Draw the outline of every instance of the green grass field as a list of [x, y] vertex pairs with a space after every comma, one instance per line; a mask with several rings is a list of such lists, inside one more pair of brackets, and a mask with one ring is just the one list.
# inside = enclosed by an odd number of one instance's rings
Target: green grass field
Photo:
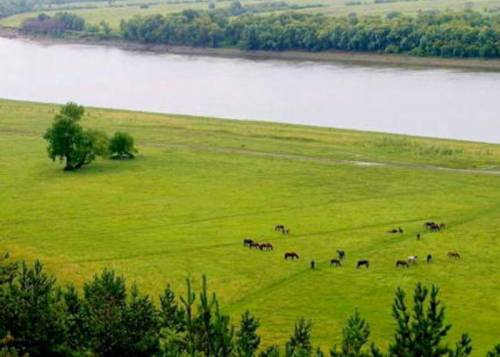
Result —
[[[500, 146], [300, 126], [88, 109], [83, 125], [101, 128], [110, 133], [123, 129], [136, 137], [140, 153], [136, 160], [125, 162], [100, 160], [78, 172], [67, 173], [47, 158], [42, 135], [51, 122], [57, 106], [0, 100], [0, 251], [9, 250], [16, 259], [41, 259], [60, 281], [80, 284], [104, 266], [112, 267], [152, 295], [158, 295], [168, 281], [179, 291], [184, 291], [184, 279], [191, 276], [198, 287], [202, 273], [208, 275], [210, 288], [218, 293], [224, 310], [236, 318], [248, 308], [262, 321], [263, 345], [284, 341], [291, 333], [294, 321], [302, 315], [313, 320], [314, 342], [328, 348], [340, 339], [342, 325], [356, 307], [371, 323], [373, 340], [386, 347], [394, 330], [390, 308], [396, 286], [412, 289], [417, 281], [439, 284], [452, 326], [451, 339], [456, 340], [463, 331], [471, 333], [477, 357], [500, 341], [500, 272], [498, 268], [500, 253], [500, 174]], [[412, 254], [424, 258], [430, 252], [436, 259], [430, 266], [423, 262], [407, 270], [395, 269], [394, 261]], [[418, 242], [415, 236], [427, 219], [446, 223], [448, 227], [444, 232], [427, 234]], [[251, 251], [241, 245], [245, 236], [274, 244], [274, 252]], [[346, 250], [347, 258], [343, 268], [329, 268], [328, 262], [339, 248]], [[285, 238], [272, 229], [279, 222], [291, 227], [291, 235]], [[283, 261], [284, 251], [297, 251], [300, 261]], [[370, 259], [370, 269], [354, 269], [356, 259]], [[445, 253], [456, 249], [464, 258], [451, 262]], [[402, 235], [391, 235], [384, 232], [400, 225], [406, 232]], [[313, 271], [308, 267], [311, 259], [317, 260], [318, 269]]]
[[[59, 11], [69, 11], [85, 18], [88, 23], [96, 25], [103, 21], [107, 21], [115, 31], [119, 29], [120, 19], [129, 19], [136, 15], [164, 14], [177, 12], [187, 9], [203, 10], [208, 8], [207, 1], [199, 2], [178, 2], [172, 1], [168, 2], [156, 0], [149, 1], [145, 0], [121, 0], [113, 2], [113, 7], [108, 6], [106, 2], [84, 1], [49, 10], [31, 12], [0, 19], [0, 25], [11, 27], [19, 27], [24, 19], [35, 16], [41, 12], [52, 14]], [[470, 9], [481, 12], [486, 11], [496, 13], [500, 12], [500, 0], [470, 0], [466, 1], [446, 0], [430, 0], [400, 1], [388, 3], [377, 3], [373, 0], [361, 0], [361, 5], [348, 5], [353, 0], [287, 0], [288, 4], [309, 5], [322, 5], [322, 7], [316, 7], [294, 10], [299, 12], [322, 13], [334, 16], [345, 16], [352, 13], [360, 15], [385, 15], [395, 11], [407, 14], [416, 14], [420, 11], [437, 10], [442, 11], [451, 10], [462, 11], [466, 9]], [[223, 8], [228, 7], [231, 1], [219, 0], [216, 7]], [[240, 0], [244, 4], [255, 4], [264, 0]], [[147, 8], [141, 8], [140, 3], [147, 3], [151, 5]]]

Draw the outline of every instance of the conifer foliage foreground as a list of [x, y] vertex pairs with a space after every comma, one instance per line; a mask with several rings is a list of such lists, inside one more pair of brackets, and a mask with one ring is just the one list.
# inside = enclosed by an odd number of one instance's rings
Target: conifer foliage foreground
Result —
[[[355, 310], [342, 331], [342, 342], [327, 352], [312, 344], [312, 322], [306, 319], [299, 319], [293, 328], [291, 336], [284, 346], [261, 346], [261, 338], [258, 333], [259, 321], [248, 311], [242, 315], [238, 326], [233, 325], [228, 315], [222, 313], [216, 294], [208, 292], [207, 281], [203, 276], [201, 291], [196, 294], [190, 280], [186, 280], [187, 288], [185, 295], [178, 297], [168, 284], [160, 298], [158, 306], [134, 284], [129, 289], [124, 278], [111, 270], [105, 269], [84, 284], [82, 293], [72, 286], [59, 286], [53, 277], [44, 272], [42, 264], [37, 261], [32, 266], [24, 262], [13, 262], [6, 253], [0, 260], [0, 356], [214, 356], [330, 356], [334, 357], [395, 356], [461, 357], [470, 355], [472, 351], [472, 341], [466, 333], [451, 347], [444, 341], [452, 326], [445, 321], [445, 310], [439, 298], [439, 290], [436, 286], [427, 287], [417, 283], [411, 305], [404, 291], [397, 289], [391, 311], [397, 325], [393, 339], [387, 351], [383, 351], [370, 341], [370, 324]], [[487, 357], [500, 357], [500, 343], [488, 353]]]

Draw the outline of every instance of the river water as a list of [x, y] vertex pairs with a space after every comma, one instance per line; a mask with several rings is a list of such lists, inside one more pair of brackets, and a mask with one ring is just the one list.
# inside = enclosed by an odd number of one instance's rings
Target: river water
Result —
[[61, 103], [75, 101], [84, 105], [169, 113], [177, 113], [239, 119], [250, 119], [409, 134], [426, 136], [474, 140], [500, 143], [500, 73], [437, 69], [417, 69], [273, 60], [257, 60], [135, 52], [99, 46], [64, 44], [42, 44], [25, 40], [0, 38], [0, 98]]

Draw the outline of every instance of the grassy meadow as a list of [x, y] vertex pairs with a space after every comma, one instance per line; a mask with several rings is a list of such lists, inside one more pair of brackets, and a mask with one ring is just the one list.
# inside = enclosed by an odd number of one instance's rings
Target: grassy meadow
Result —
[[[314, 342], [326, 348], [339, 342], [344, 321], [357, 308], [372, 326], [372, 340], [387, 348], [394, 327], [390, 308], [396, 286], [412, 289], [418, 281], [440, 285], [449, 320], [453, 325], [450, 343], [466, 330], [472, 336], [475, 356], [481, 356], [500, 340], [500, 272], [498, 268], [500, 253], [500, 171], [500, 146], [270, 123], [236, 121], [96, 109], [88, 109], [82, 125], [112, 131], [123, 130], [133, 134], [141, 154], [133, 161], [99, 160], [78, 172], [63, 172], [61, 165], [48, 160], [43, 136], [58, 106], [0, 100], [0, 251], [9, 250], [17, 259], [41, 259], [60, 281], [81, 283], [103, 267], [111, 267], [156, 297], [169, 281], [176, 290], [183, 291], [185, 278], [192, 277], [199, 288], [202, 273], [208, 275], [210, 289], [218, 293], [224, 310], [236, 318], [248, 308], [261, 320], [264, 346], [287, 340], [296, 319], [303, 316], [313, 320]], [[421, 262], [407, 270], [394, 268], [395, 261], [413, 254], [423, 258], [432, 252], [434, 263]], [[274, 252], [251, 251], [241, 244], [246, 237], [274, 244]], [[438, 233], [424, 233], [423, 224], [427, 219], [447, 223], [447, 229]], [[339, 248], [346, 250], [347, 258], [342, 268], [330, 268], [328, 262]], [[274, 232], [273, 226], [281, 222], [292, 229], [287, 237]], [[300, 261], [283, 261], [285, 250], [299, 253]], [[354, 268], [357, 259], [370, 259], [369, 270]], [[445, 256], [451, 250], [459, 251], [463, 258], [454, 262]], [[406, 231], [393, 236], [385, 231], [400, 226]], [[319, 268], [310, 270], [309, 261], [315, 259]], [[415, 237], [419, 231], [424, 235], [419, 242]]]
[[[90, 24], [97, 25], [102, 21], [108, 22], [114, 31], [118, 30], [121, 19], [129, 19], [137, 15], [167, 14], [189, 9], [203, 10], [208, 8], [208, 1], [181, 1], [141, 0], [137, 1], [131, 0], [116, 0], [111, 7], [105, 2], [85, 1], [55, 6], [50, 9], [20, 14], [5, 18], [0, 20], [0, 25], [8, 27], [19, 27], [24, 19], [35, 16], [42, 12], [52, 14], [62, 11], [69, 11], [83, 17]], [[293, 11], [313, 13], [321, 13], [336, 16], [344, 16], [354, 13], [358, 15], [386, 15], [392, 12], [399, 12], [407, 14], [416, 14], [420, 11], [427, 11], [434, 10], [443, 11], [450, 10], [461, 11], [468, 9], [480, 12], [490, 12], [497, 13], [500, 9], [500, 0], [470, 0], [466, 1], [446, 0], [421, 0], [407, 1], [403, 0], [384, 3], [377, 3], [373, 0], [286, 0], [289, 5], [314, 6], [309, 8], [298, 9]], [[218, 8], [226, 8], [232, 3], [228, 0], [220, 0], [216, 2]], [[264, 0], [240, 0], [243, 5], [261, 4]], [[140, 5], [148, 4], [147, 8]], [[321, 5], [321, 7], [313, 7], [316, 5]]]

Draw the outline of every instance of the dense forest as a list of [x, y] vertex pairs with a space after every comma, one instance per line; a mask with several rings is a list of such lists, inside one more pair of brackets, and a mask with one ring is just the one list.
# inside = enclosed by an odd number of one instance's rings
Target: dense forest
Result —
[[[320, 348], [314, 348], [312, 342], [312, 321], [302, 318], [297, 321], [285, 346], [272, 345], [262, 349], [258, 319], [248, 311], [242, 314], [239, 324], [235, 326], [228, 315], [223, 313], [216, 295], [208, 292], [206, 278], [202, 279], [201, 291], [195, 294], [191, 281], [187, 280], [186, 295], [178, 297], [170, 285], [166, 286], [157, 306], [150, 296], [143, 294], [134, 283], [130, 288], [123, 277], [110, 270], [104, 270], [83, 284], [83, 293], [71, 285], [58, 285], [53, 277], [47, 274], [39, 261], [30, 266], [24, 262], [13, 262], [8, 255], [2, 255], [0, 262], [0, 356], [150, 356], [173, 357], [177, 356], [266, 357], [307, 357], [311, 356], [322, 357], [327, 354]], [[372, 357], [393, 356], [468, 357], [472, 350], [472, 342], [468, 334], [462, 334], [458, 342], [450, 348], [444, 340], [452, 327], [445, 320], [445, 311], [438, 297], [439, 289], [434, 286], [429, 288], [417, 283], [413, 297], [413, 308], [409, 308], [406, 293], [400, 289], [396, 290], [392, 312], [395, 322], [394, 337], [385, 353], [374, 344], [369, 345], [370, 325], [356, 309], [347, 321], [342, 333], [342, 345], [331, 347], [329, 355], [333, 357]], [[496, 345], [487, 357], [500, 357], [500, 345]]]
[[350, 16], [342, 18], [313, 14], [288, 13], [284, 14], [260, 15], [224, 16], [216, 12], [187, 10], [180, 13], [165, 16], [155, 15], [144, 17], [136, 17], [121, 23], [121, 30], [125, 40], [176, 45], [219, 47], [237, 47], [248, 50], [271, 50], [275, 51], [292, 50], [320, 51], [329, 50], [359, 51], [385, 53], [405, 53], [421, 56], [464, 57], [476, 57], [491, 58], [500, 57], [500, 16], [488, 16], [473, 12], [421, 13], [414, 17], [394, 13], [384, 17], [375, 16], [365, 17]]

